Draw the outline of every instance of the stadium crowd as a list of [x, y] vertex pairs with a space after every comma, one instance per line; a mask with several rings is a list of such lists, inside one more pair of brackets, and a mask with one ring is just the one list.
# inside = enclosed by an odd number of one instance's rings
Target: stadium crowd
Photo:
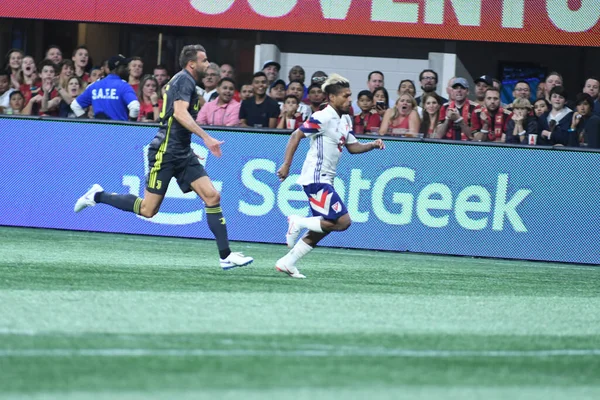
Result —
[[[485, 75], [476, 79], [473, 89], [464, 77], [452, 77], [444, 88], [445, 93], [439, 93], [438, 73], [428, 68], [419, 74], [418, 80], [423, 94], [417, 98], [415, 82], [403, 79], [397, 86], [397, 100], [391, 105], [383, 71], [372, 71], [366, 78], [366, 89], [359, 91], [353, 100], [354, 133], [470, 141], [484, 141], [600, 148], [600, 78], [588, 77], [579, 93], [572, 97], [564, 89], [562, 76], [557, 72], [551, 72], [534, 89], [525, 79], [515, 84], [510, 105], [500, 101], [501, 81]], [[11, 49], [7, 55], [5, 68], [0, 71], [0, 114], [29, 115], [71, 118], [80, 117], [155, 122], [159, 120], [163, 94], [172, 74], [163, 64], [154, 66], [152, 75], [143, 75], [144, 62], [140, 57], [114, 57], [90, 68], [90, 55], [85, 45], [77, 47], [70, 58], [65, 58], [60, 48], [50, 45], [45, 54], [45, 59], [39, 62], [19, 49]], [[307, 82], [304, 69], [300, 66], [291, 67], [286, 80], [280, 78], [280, 63], [269, 61], [254, 75], [251, 82], [236, 82], [234, 66], [211, 63], [198, 89], [200, 100], [197, 122], [202, 125], [233, 126], [260, 128], [294, 129], [308, 119], [312, 113], [326, 106], [326, 99], [321, 87], [328, 75], [322, 71], [315, 72]], [[119, 96], [100, 85], [109, 86], [111, 73], [130, 94], [131, 99], [125, 106], [125, 112], [116, 112], [83, 96], [86, 87], [100, 81], [94, 88], [93, 100], [115, 101]], [[468, 100], [472, 89], [475, 101]]]

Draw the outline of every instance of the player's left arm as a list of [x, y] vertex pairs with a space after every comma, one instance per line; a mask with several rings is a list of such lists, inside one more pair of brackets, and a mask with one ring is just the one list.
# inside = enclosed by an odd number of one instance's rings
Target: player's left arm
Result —
[[378, 139], [368, 143], [361, 143], [357, 142], [350, 144], [346, 144], [346, 147], [351, 154], [358, 154], [367, 152], [376, 149], [381, 149], [381, 150], [385, 149], [385, 145], [382, 139]]

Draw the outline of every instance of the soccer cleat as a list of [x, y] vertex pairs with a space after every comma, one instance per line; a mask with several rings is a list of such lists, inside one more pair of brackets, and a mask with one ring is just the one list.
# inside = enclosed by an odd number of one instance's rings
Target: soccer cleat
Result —
[[298, 269], [294, 266], [292, 265], [288, 265], [286, 261], [286, 257], [282, 257], [284, 258], [279, 259], [276, 264], [276, 270], [280, 272], [285, 273], [291, 277], [301, 279], [307, 278], [302, 274], [300, 273]]
[[90, 207], [97, 205], [94, 199], [96, 193], [104, 191], [104, 190], [99, 184], [94, 184], [85, 194], [76, 201], [74, 208], [74, 212], [79, 212], [85, 208]]
[[302, 218], [296, 215], [292, 215], [288, 217], [288, 230], [286, 234], [286, 243], [289, 248], [293, 248], [297, 240], [301, 229], [297, 225], [297, 220]]
[[238, 267], [242, 267], [250, 264], [254, 261], [252, 257], [245, 256], [239, 252], [233, 252], [225, 259], [220, 259], [220, 265], [223, 270], [227, 270], [232, 269]]

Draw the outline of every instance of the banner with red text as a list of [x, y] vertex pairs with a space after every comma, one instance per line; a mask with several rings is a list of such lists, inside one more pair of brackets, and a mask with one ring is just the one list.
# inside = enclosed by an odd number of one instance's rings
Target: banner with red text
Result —
[[421, 38], [586, 46], [600, 47], [600, 0], [45, 0], [41, 2], [25, 2], [0, 0], [0, 17], [48, 19], [95, 22], [122, 23], [240, 29], [405, 37]]

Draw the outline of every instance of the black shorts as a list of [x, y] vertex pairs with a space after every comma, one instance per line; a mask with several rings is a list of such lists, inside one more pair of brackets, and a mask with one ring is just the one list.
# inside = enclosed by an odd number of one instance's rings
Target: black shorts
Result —
[[146, 182], [146, 189], [151, 193], [163, 195], [166, 193], [171, 178], [175, 177], [180, 188], [183, 193], [187, 193], [192, 190], [191, 183], [200, 178], [208, 175], [196, 156], [193, 153], [188, 156], [180, 157], [174, 156], [169, 152], [163, 152], [150, 148], [148, 152], [149, 172]]

